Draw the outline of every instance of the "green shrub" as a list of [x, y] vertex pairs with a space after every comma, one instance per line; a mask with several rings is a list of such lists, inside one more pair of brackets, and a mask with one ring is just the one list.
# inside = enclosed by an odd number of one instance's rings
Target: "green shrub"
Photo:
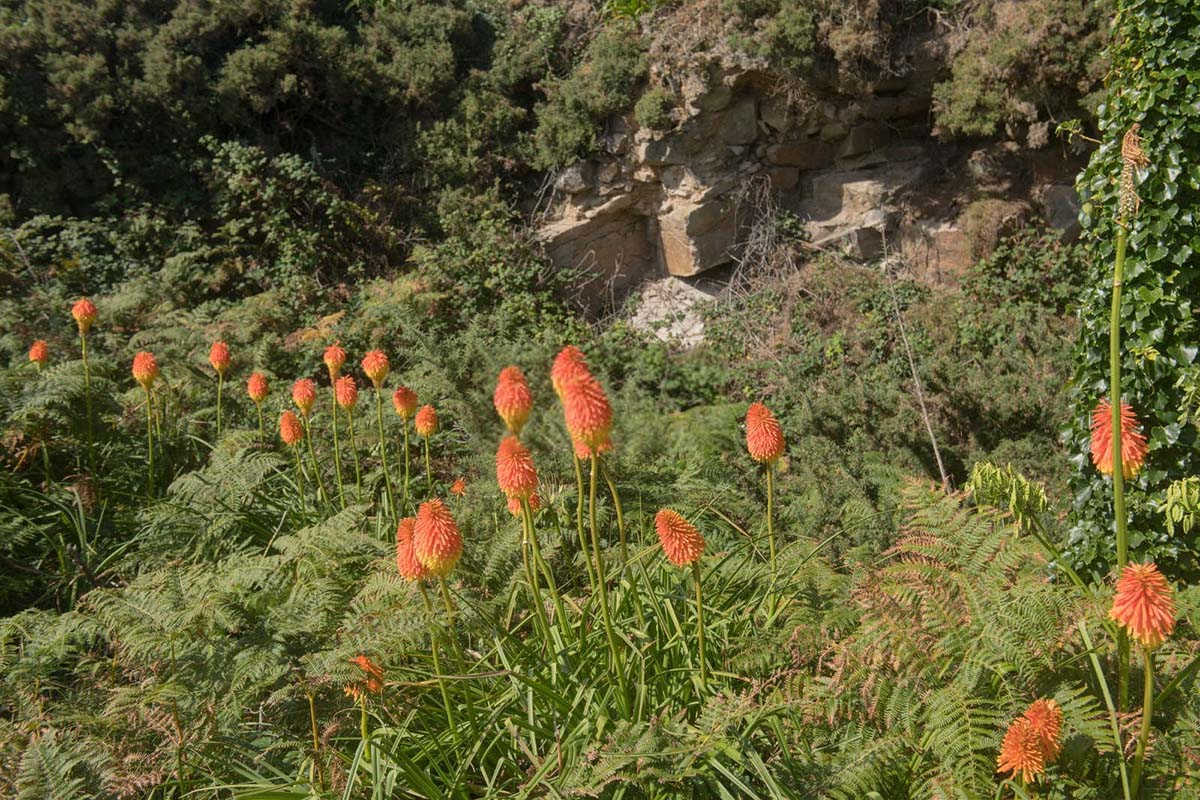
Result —
[[648, 90], [640, 97], [634, 108], [634, 115], [639, 126], [657, 131], [669, 130], [674, 125], [670, 113], [675, 104], [673, 97], [662, 89], [656, 87]]

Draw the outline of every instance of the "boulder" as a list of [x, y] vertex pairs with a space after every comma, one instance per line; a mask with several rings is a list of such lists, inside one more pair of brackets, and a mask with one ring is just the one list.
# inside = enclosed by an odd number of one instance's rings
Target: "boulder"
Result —
[[810, 170], [831, 166], [834, 155], [833, 148], [825, 142], [816, 138], [798, 141], [782, 143], [769, 146], [766, 151], [766, 160], [773, 165], [796, 167], [803, 170]]
[[722, 114], [717, 126], [718, 137], [727, 144], [736, 145], [743, 145], [753, 143], [758, 134], [757, 115], [757, 105], [754, 97], [750, 96], [740, 100]]
[[726, 196], [704, 201], [688, 201], [680, 202], [658, 217], [660, 258], [669, 274], [684, 277], [695, 275], [707, 269], [727, 263], [732, 259], [731, 249], [735, 243], [737, 234], [736, 204]]
[[594, 165], [587, 160], [574, 163], [565, 168], [559, 175], [555, 183], [555, 188], [569, 194], [577, 194], [589, 188], [592, 184], [595, 172]]
[[690, 348], [702, 343], [704, 335], [704, 321], [699, 307], [714, 297], [702, 288], [677, 277], [667, 277], [647, 283], [639, 298], [630, 321], [631, 328], [651, 333], [661, 340], [683, 348]]

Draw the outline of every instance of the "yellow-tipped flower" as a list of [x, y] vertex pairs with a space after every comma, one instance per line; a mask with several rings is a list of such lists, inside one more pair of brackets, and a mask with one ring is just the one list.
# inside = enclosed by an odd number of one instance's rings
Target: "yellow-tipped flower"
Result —
[[147, 392], [159, 374], [159, 369], [153, 354], [147, 351], [141, 351], [134, 355], [131, 371], [133, 377]]
[[[519, 517], [522, 512], [520, 498], [509, 496], [506, 505], [508, 512], [515, 517]], [[535, 491], [530, 496], [527, 501], [531, 512], [535, 512], [541, 508], [542, 504], [539, 494]]]
[[402, 419], [406, 420], [412, 417], [418, 406], [418, 399], [416, 393], [408, 387], [400, 386], [394, 391], [392, 399], [394, 408], [396, 412]]
[[253, 372], [247, 382], [247, 393], [251, 400], [257, 405], [267, 398], [269, 392], [269, 384], [266, 376], [259, 372]]
[[417, 559], [434, 577], [443, 577], [451, 571], [461, 557], [463, 546], [462, 538], [451, 512], [440, 499], [435, 499], [420, 504], [414, 528], [413, 548]]
[[43, 368], [48, 360], [48, 346], [45, 340], [34, 340], [28, 352], [29, 361], [36, 364], [39, 369]]
[[219, 375], [223, 377], [231, 363], [231, 358], [228, 346], [224, 341], [215, 341], [210, 348], [209, 359], [210, 364]]
[[427, 438], [433, 435], [438, 429], [438, 418], [435, 410], [432, 405], [426, 404], [417, 411], [414, 421], [414, 428], [417, 434], [423, 438]]
[[[1107, 399], [1102, 399], [1093, 412], [1091, 426], [1091, 438], [1090, 447], [1093, 464], [1103, 475], [1113, 475], [1113, 446], [1112, 407]], [[1120, 416], [1122, 441], [1121, 448], [1122, 474], [1127, 479], [1132, 478], [1140, 471], [1148, 451], [1146, 439], [1139, 431], [1139, 420], [1129, 404], [1122, 403]]]
[[748, 408], [745, 420], [747, 449], [755, 461], [772, 464], [783, 454], [785, 446], [784, 438], [780, 425], [770, 411], [761, 403], [754, 403]]
[[338, 405], [345, 410], [353, 410], [357, 402], [358, 392], [356, 382], [352, 376], [346, 375], [338, 378], [334, 384], [335, 392], [335, 398]]
[[499, 486], [509, 498], [527, 499], [533, 495], [537, 487], [538, 479], [537, 472], [531, 454], [515, 435], [509, 435], [501, 441], [496, 454], [496, 473]]
[[396, 530], [396, 558], [398, 571], [405, 580], [412, 581], [420, 580], [429, 576], [428, 570], [417, 560], [414, 549], [415, 518], [409, 517], [401, 520]]
[[576, 346], [568, 345], [559, 352], [554, 361], [550, 373], [551, 381], [555, 392], [562, 402], [565, 386], [568, 381], [584, 375], [590, 375], [583, 353]]
[[302, 416], [308, 417], [316, 400], [316, 387], [314, 381], [306, 378], [296, 380], [293, 385], [292, 390], [292, 397], [295, 404], [300, 411]]
[[658, 511], [655, 517], [655, 526], [664, 552], [670, 562], [677, 566], [687, 566], [698, 560], [705, 548], [705, 540], [698, 530], [681, 515], [672, 509], [665, 508]]
[[494, 406], [510, 432], [518, 435], [529, 418], [533, 403], [532, 395], [525, 376], [517, 366], [507, 366], [500, 373], [493, 397]]
[[1172, 633], [1175, 623], [1175, 606], [1172, 589], [1164, 577], [1153, 563], [1140, 564], [1132, 562], [1125, 567], [1117, 583], [1115, 595], [1109, 617], [1124, 627], [1130, 635], [1148, 649], [1155, 649]]
[[298, 417], [290, 410], [285, 410], [281, 415], [279, 422], [280, 437], [284, 443], [290, 446], [298, 444], [304, 437], [304, 429]]
[[364, 372], [373, 383], [377, 390], [381, 387], [389, 372], [390, 366], [388, 358], [382, 350], [372, 350], [366, 354], [362, 360], [361, 365]]
[[336, 342], [325, 349], [323, 355], [323, 361], [327, 368], [331, 384], [336, 383], [347, 356], [346, 351]]
[[72, 306], [71, 313], [76, 322], [81, 335], [86, 335], [97, 317], [97, 307], [87, 298], [81, 298]]
[[584, 372], [567, 379], [563, 384], [562, 399], [566, 426], [575, 446], [576, 454], [581, 458], [587, 458], [611, 449], [611, 433], [613, 422], [613, 412], [603, 388], [591, 375]]

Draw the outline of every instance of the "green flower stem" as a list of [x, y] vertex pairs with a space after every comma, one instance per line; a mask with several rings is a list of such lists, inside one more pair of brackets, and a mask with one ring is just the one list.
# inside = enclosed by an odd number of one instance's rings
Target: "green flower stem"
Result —
[[256, 406], [258, 421], [259, 438], [260, 442], [265, 442], [265, 430], [262, 410], [261, 403], [255, 402]]
[[584, 561], [586, 568], [590, 587], [593, 594], [597, 591], [596, 586], [596, 579], [591, 559], [588, 554], [589, 549], [583, 523], [584, 498], [585, 494], [581, 462], [579, 458], [572, 454], [577, 484], [576, 523], [580, 549], [580, 553], [584, 556]]
[[310, 773], [310, 783], [315, 783], [319, 790], [323, 790], [323, 777], [320, 762], [320, 743], [315, 708], [314, 694], [308, 691], [307, 696], [309, 708], [310, 725], [313, 747], [313, 764]]
[[216, 440], [220, 439], [222, 428], [222, 405], [223, 383], [223, 373], [218, 372], [218, 381], [216, 405]]
[[433, 492], [432, 473], [431, 468], [429, 436], [423, 437], [424, 458], [427, 476], [428, 489], [431, 494]]
[[[622, 559], [622, 570], [628, 569], [629, 565], [623, 511], [619, 495], [607, 465], [602, 462], [601, 465], [608, 488], [613, 501], [619, 533]], [[636, 571], [630, 570], [630, 591], [633, 597], [638, 597], [638, 577]], [[644, 631], [646, 628], [646, 622], [641, 603], [635, 603], [635, 612], [640, 626]]]
[[1109, 389], [1112, 417], [1112, 467], [1114, 502], [1114, 513], [1116, 520], [1116, 530], [1117, 568], [1119, 573], [1126, 566], [1128, 555], [1127, 522], [1125, 509], [1122, 441], [1121, 404], [1120, 305], [1127, 236], [1123, 220], [1118, 223], [1110, 325], [1110, 384]]
[[553, 642], [550, 632], [550, 628], [535, 572], [532, 567], [530, 557], [531, 541], [531, 526], [526, 510], [527, 504], [522, 500], [522, 532], [521, 551], [523, 564], [530, 593], [530, 598], [546, 649], [547, 653], [551, 652]]
[[529, 541], [532, 547], [534, 559], [545, 576], [559, 622], [560, 629], [565, 631], [569, 623], [555, 579], [552, 572], [542, 556], [534, 527], [532, 510], [529, 505], [528, 499], [523, 499], [521, 503], [523, 519]]
[[707, 668], [705, 646], [705, 635], [702, 590], [702, 576], [699, 559], [692, 563], [696, 597], [698, 654], [700, 669], [700, 684], [702, 693], [707, 691]]
[[766, 464], [766, 519], [768, 538], [771, 576], [769, 590], [769, 615], [773, 617], [777, 609], [776, 583], [777, 575], [777, 568], [776, 545], [774, 530], [774, 470], [775, 462], [771, 461]]
[[145, 387], [147, 418], [147, 447], [148, 457], [147, 480], [147, 496], [152, 498], [154, 491], [154, 483], [153, 478], [154, 472], [153, 419], [152, 396], [149, 387]]
[[598, 475], [598, 458], [593, 454], [590, 471], [589, 512], [591, 539], [604, 626], [611, 657], [618, 681], [622, 706], [628, 702], [628, 695], [623, 663], [617, 645], [610, 613], [603, 562], [600, 550], [596, 514], [596, 498]]
[[350, 445], [354, 459], [357, 499], [360, 504], [362, 501], [362, 485], [360, 461], [356, 445], [354, 424], [353, 417], [353, 409], [347, 409], [349, 433], [350, 441]]
[[1124, 759], [1122, 755], [1123, 747], [1120, 731], [1117, 709], [1113, 702], [1109, 687], [1095, 649], [1088, 633], [1086, 622], [1081, 619], [1077, 624], [1102, 695], [1109, 713], [1109, 722], [1115, 751], [1118, 755], [1117, 761], [1124, 800], [1131, 800], [1130, 788]]
[[304, 436], [314, 472], [313, 478], [313, 482], [317, 491], [317, 500], [329, 503], [329, 497], [320, 474], [320, 470], [319, 463], [316, 458], [312, 442], [311, 427], [309, 423], [309, 419], [306, 415], [303, 419], [304, 432]]
[[297, 445], [291, 445], [295, 458], [295, 463], [297, 478], [297, 485], [303, 511], [307, 512], [307, 507], [304, 474], [303, 469]]
[[376, 398], [377, 420], [379, 432], [379, 442], [381, 457], [381, 461], [385, 479], [385, 487], [390, 511], [394, 516], [397, 512], [394, 499], [387, 459], [386, 437], [383, 420], [382, 389], [376, 386]]
[[366, 705], [366, 693], [365, 689], [359, 694], [360, 716], [360, 734], [364, 750], [364, 760], [370, 763], [372, 760], [370, 750], [369, 742], [368, 719]]
[[408, 418], [402, 418], [403, 425], [404, 455], [404, 481], [402, 497], [402, 503], [405, 509], [408, 509], [409, 495], [410, 469], [409, 423]]
[[81, 332], [80, 336], [81, 342], [81, 356], [84, 370], [85, 390], [86, 424], [89, 468], [95, 470], [94, 453], [94, 447], [92, 399], [90, 389], [90, 368], [87, 353], [87, 335]]
[[[435, 674], [441, 693], [448, 726], [457, 740], [457, 727], [446, 687], [440, 660], [439, 647], [436, 634], [431, 633], [431, 647]], [[431, 601], [423, 584], [418, 584], [429, 618], [432, 623], [436, 619]]]
[[1134, 798], [1138, 796], [1145, 752], [1153, 711], [1153, 688], [1154, 682], [1152, 653], [1149, 648], [1143, 647], [1144, 677], [1144, 690], [1141, 727], [1131, 777], [1131, 793]]
[[334, 449], [335, 473], [338, 485], [339, 495], [339, 499], [342, 509], [346, 507], [344, 486], [340, 455], [340, 447], [337, 417], [338, 419], [338, 406], [336, 396], [336, 391], [331, 388], [334, 402], [331, 408], [332, 418], [332, 430]]

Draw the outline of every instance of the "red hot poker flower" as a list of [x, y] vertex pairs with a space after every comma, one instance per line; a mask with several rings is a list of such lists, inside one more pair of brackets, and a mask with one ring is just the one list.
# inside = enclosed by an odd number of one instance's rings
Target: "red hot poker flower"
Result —
[[507, 366], [500, 373], [493, 397], [494, 406], [510, 432], [518, 435], [529, 418], [533, 403], [532, 395], [525, 377], [517, 366]]
[[438, 429], [438, 418], [435, 410], [432, 405], [426, 404], [417, 411], [414, 421], [414, 428], [417, 434], [422, 437], [427, 438], [433, 435]]
[[590, 375], [583, 353], [576, 346], [568, 345], [559, 352], [554, 361], [550, 373], [552, 385], [561, 402], [567, 381], [585, 375]]
[[1044, 763], [1049, 764], [1055, 761], [1061, 749], [1061, 730], [1063, 718], [1062, 710], [1053, 699], [1038, 699], [1033, 702], [1023, 714], [1024, 718], [1029, 721], [1032, 730], [1037, 736], [1042, 750]]
[[131, 372], [135, 379], [147, 392], [159, 374], [159, 368], [152, 353], [145, 351], [141, 351], [134, 355]]
[[677, 566], [688, 566], [698, 559], [705, 548], [705, 540], [698, 530], [681, 515], [674, 510], [665, 508], [658, 511], [655, 517], [655, 526], [664, 552], [671, 563]]
[[[1113, 448], [1112, 405], [1105, 399], [1101, 399], [1092, 414], [1090, 451], [1093, 463], [1102, 474], [1111, 475], [1113, 471]], [[1148, 450], [1145, 437], [1139, 432], [1139, 422], [1134, 412], [1129, 404], [1122, 403], [1120, 416], [1122, 444], [1121, 449], [1122, 472], [1124, 477], [1128, 479], [1134, 477], [1143, 465]]]
[[260, 372], [253, 372], [247, 382], [247, 393], [250, 398], [256, 405], [261, 403], [268, 396], [269, 390], [269, 384], [267, 378]]
[[566, 427], [575, 443], [577, 455], [581, 450], [588, 457], [611, 448], [610, 436], [613, 423], [613, 412], [603, 388], [593, 377], [587, 374], [581, 374], [565, 381], [563, 388], [563, 404]]
[[[522, 513], [520, 497], [509, 497], [506, 504], [507, 510], [515, 517], [519, 517]], [[540, 497], [536, 491], [528, 498], [528, 503], [531, 513], [540, 509], [542, 505]]]
[[48, 360], [48, 346], [45, 341], [40, 339], [34, 341], [30, 347], [28, 356], [30, 362], [35, 363], [40, 368], [44, 367]]
[[429, 574], [425, 567], [417, 560], [413, 544], [415, 524], [416, 520], [412, 517], [401, 519], [396, 532], [396, 557], [398, 570], [402, 577], [409, 581], [416, 581], [426, 578]]
[[304, 378], [295, 381], [292, 388], [292, 397], [295, 404], [300, 411], [303, 417], [308, 417], [316, 400], [316, 387], [314, 382], [310, 379]]
[[518, 499], [527, 499], [535, 492], [538, 481], [537, 472], [531, 454], [515, 435], [509, 435], [501, 441], [496, 454], [496, 473], [499, 486], [508, 497], [514, 497]]
[[394, 408], [396, 412], [402, 419], [406, 420], [412, 417], [417, 408], [418, 400], [416, 393], [408, 387], [403, 386], [399, 386], [395, 391], [392, 398]]
[[450, 488], [450, 492], [458, 497], [465, 496], [467, 485], [464, 477], [460, 476], [453, 483]]
[[1115, 595], [1109, 617], [1127, 629], [1130, 635], [1148, 649], [1155, 649], [1172, 633], [1175, 623], [1175, 606], [1172, 589], [1154, 563], [1139, 564], [1131, 563], [1126, 565], [1117, 583]]
[[748, 408], [745, 421], [747, 449], [754, 460], [759, 462], [774, 463], [783, 453], [785, 445], [783, 434], [778, 422], [770, 411], [761, 403], [754, 403]]
[[346, 686], [344, 690], [346, 694], [352, 697], [355, 701], [359, 701], [363, 696], [364, 692], [376, 694], [382, 691], [383, 687], [384, 675], [382, 668], [369, 659], [365, 654], [360, 654], [349, 661], [357, 666], [364, 672], [364, 679], [362, 683], [352, 683]]
[[373, 383], [377, 390], [381, 387], [388, 374], [390, 366], [387, 356], [383, 351], [377, 349], [367, 353], [362, 360], [361, 365], [364, 372]]
[[323, 355], [323, 361], [327, 368], [331, 384], [336, 381], [346, 360], [347, 355], [345, 350], [336, 342], [325, 349]]
[[214, 370], [222, 377], [231, 364], [231, 358], [228, 346], [224, 341], [216, 341], [211, 345], [209, 356], [209, 361]]
[[86, 335], [95, 320], [97, 316], [97, 307], [87, 298], [81, 298], [72, 306], [71, 313], [77, 324], [80, 334]]
[[279, 422], [280, 436], [283, 442], [290, 446], [295, 445], [303, 439], [304, 435], [304, 429], [298, 417], [291, 410], [287, 410], [282, 413]]
[[1045, 758], [1039, 735], [1030, 720], [1023, 716], [1014, 720], [1010, 725], [1003, 740], [997, 763], [997, 772], [1007, 772], [1014, 776], [1020, 773], [1022, 781], [1028, 782], [1045, 772]]
[[443, 577], [451, 571], [461, 556], [463, 547], [462, 538], [452, 514], [440, 499], [435, 499], [420, 504], [414, 528], [413, 548], [416, 558], [433, 576]]
[[346, 410], [353, 410], [356, 405], [358, 393], [357, 386], [355, 380], [352, 376], [346, 375], [338, 378], [334, 385], [336, 403], [342, 408]]

